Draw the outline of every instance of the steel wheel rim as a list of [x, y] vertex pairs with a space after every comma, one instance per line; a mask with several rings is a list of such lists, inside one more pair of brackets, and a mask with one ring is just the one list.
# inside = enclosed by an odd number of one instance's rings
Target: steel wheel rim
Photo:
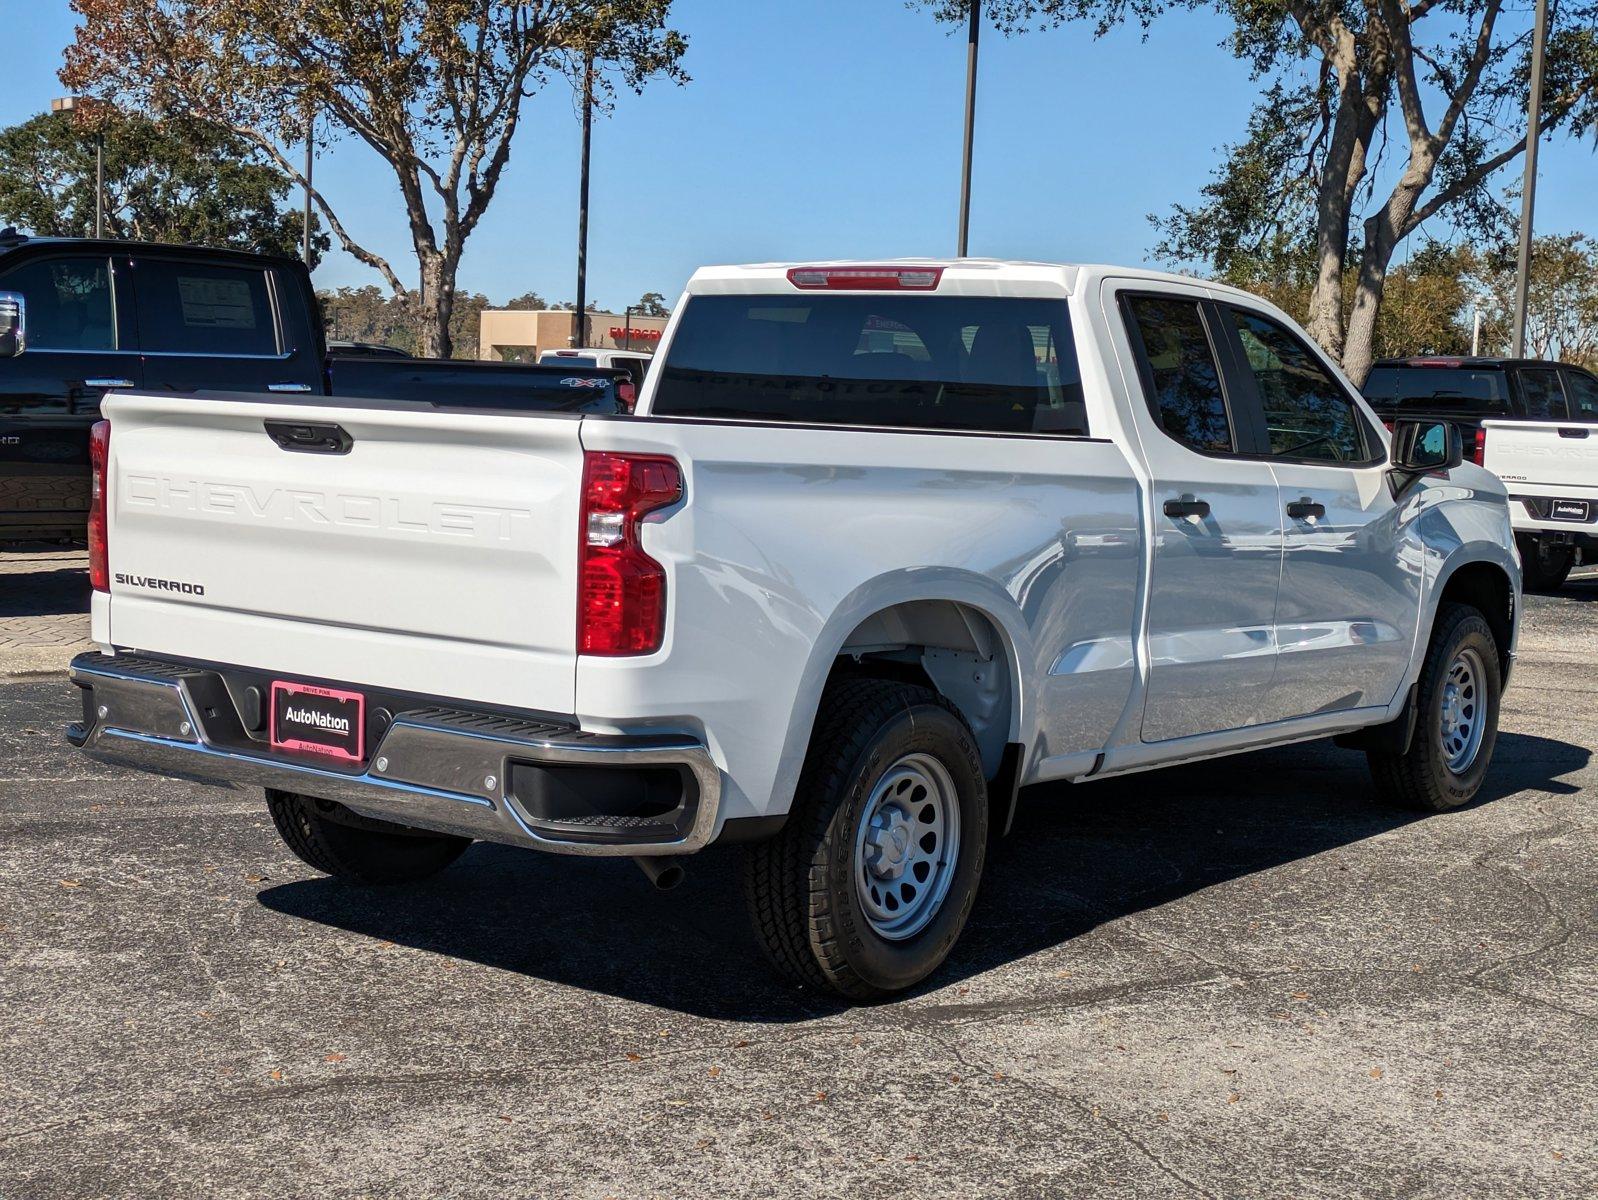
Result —
[[1474, 649], [1465, 648], [1460, 650], [1445, 673], [1439, 712], [1439, 737], [1445, 764], [1456, 776], [1468, 770], [1478, 757], [1484, 737], [1487, 716], [1484, 684], [1486, 677], [1483, 660]]
[[854, 872], [856, 896], [871, 930], [891, 942], [907, 939], [922, 931], [940, 912], [958, 867], [961, 833], [958, 795], [951, 775], [939, 760], [924, 753], [911, 753], [894, 762], [876, 785], [861, 815], [855, 841]]

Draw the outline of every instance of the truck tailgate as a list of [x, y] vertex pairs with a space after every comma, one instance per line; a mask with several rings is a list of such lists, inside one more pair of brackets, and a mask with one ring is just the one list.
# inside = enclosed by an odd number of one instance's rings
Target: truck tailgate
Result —
[[[109, 638], [119, 647], [328, 680], [556, 713], [572, 712], [575, 674], [576, 543], [582, 459], [578, 418], [552, 415], [464, 413], [401, 405], [290, 404], [249, 397], [148, 396], [119, 394], [104, 404], [112, 429], [109, 474]], [[294, 427], [338, 427], [351, 442], [346, 453], [283, 449], [268, 427], [292, 443]]]
[[1526, 421], [1491, 419], [1484, 421], [1485, 450], [1483, 465], [1506, 483], [1512, 493], [1585, 497], [1598, 496], [1598, 424], [1577, 422]]

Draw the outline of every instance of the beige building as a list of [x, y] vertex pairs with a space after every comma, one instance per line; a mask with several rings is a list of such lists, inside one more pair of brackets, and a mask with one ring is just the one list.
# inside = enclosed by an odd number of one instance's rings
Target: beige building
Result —
[[[576, 313], [565, 310], [513, 310], [485, 309], [480, 313], [479, 359], [491, 361], [535, 361], [540, 352], [576, 346]], [[668, 318], [643, 316], [635, 313], [630, 316], [601, 312], [589, 312], [587, 347], [653, 351], [658, 345]]]

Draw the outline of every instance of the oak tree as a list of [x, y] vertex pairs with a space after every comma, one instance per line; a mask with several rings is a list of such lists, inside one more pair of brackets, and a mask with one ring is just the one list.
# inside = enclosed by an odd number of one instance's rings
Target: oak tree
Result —
[[[0, 222], [43, 236], [92, 236], [95, 229], [96, 135], [104, 138], [106, 232], [112, 237], [230, 248], [298, 256], [301, 252], [302, 217], [290, 193], [291, 180], [234, 134], [203, 122], [178, 119], [157, 122], [135, 115], [101, 112], [86, 121], [71, 113], [46, 113], [0, 131]], [[313, 228], [313, 260], [330, 246], [326, 232]]]
[[[1504, 0], [989, 0], [988, 10], [1005, 31], [1083, 20], [1102, 33], [1128, 20], [1147, 26], [1171, 9], [1212, 10], [1231, 22], [1226, 44], [1263, 85], [1243, 141], [1231, 146], [1198, 205], [1176, 207], [1166, 221], [1162, 253], [1182, 260], [1208, 260], [1221, 273], [1249, 256], [1306, 263], [1311, 280], [1306, 326], [1356, 381], [1362, 381], [1374, 356], [1384, 288], [1399, 243], [1435, 216], [1480, 239], [1501, 236], [1513, 216], [1496, 192], [1501, 171], [1523, 155], [1531, 37], [1524, 11], [1505, 12]], [[1588, 129], [1598, 117], [1598, 4], [1591, 0], [1553, 0], [1550, 21], [1540, 136]], [[969, 0], [921, 0], [944, 20], [965, 20]], [[1352, 270], [1355, 285], [1345, 298], [1345, 278]]]

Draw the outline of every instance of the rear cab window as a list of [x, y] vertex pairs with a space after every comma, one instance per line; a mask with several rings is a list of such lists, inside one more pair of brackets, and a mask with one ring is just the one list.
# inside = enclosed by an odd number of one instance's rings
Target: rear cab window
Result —
[[1377, 409], [1403, 409], [1419, 411], [1454, 411], [1484, 415], [1503, 414], [1509, 411], [1506, 373], [1502, 369], [1458, 366], [1375, 366], [1369, 374], [1362, 390], [1366, 399]]
[[1086, 436], [1089, 430], [1066, 300], [932, 295], [708, 295], [693, 296], [684, 308], [658, 376], [651, 413], [663, 416], [744, 419], [808, 424]]

